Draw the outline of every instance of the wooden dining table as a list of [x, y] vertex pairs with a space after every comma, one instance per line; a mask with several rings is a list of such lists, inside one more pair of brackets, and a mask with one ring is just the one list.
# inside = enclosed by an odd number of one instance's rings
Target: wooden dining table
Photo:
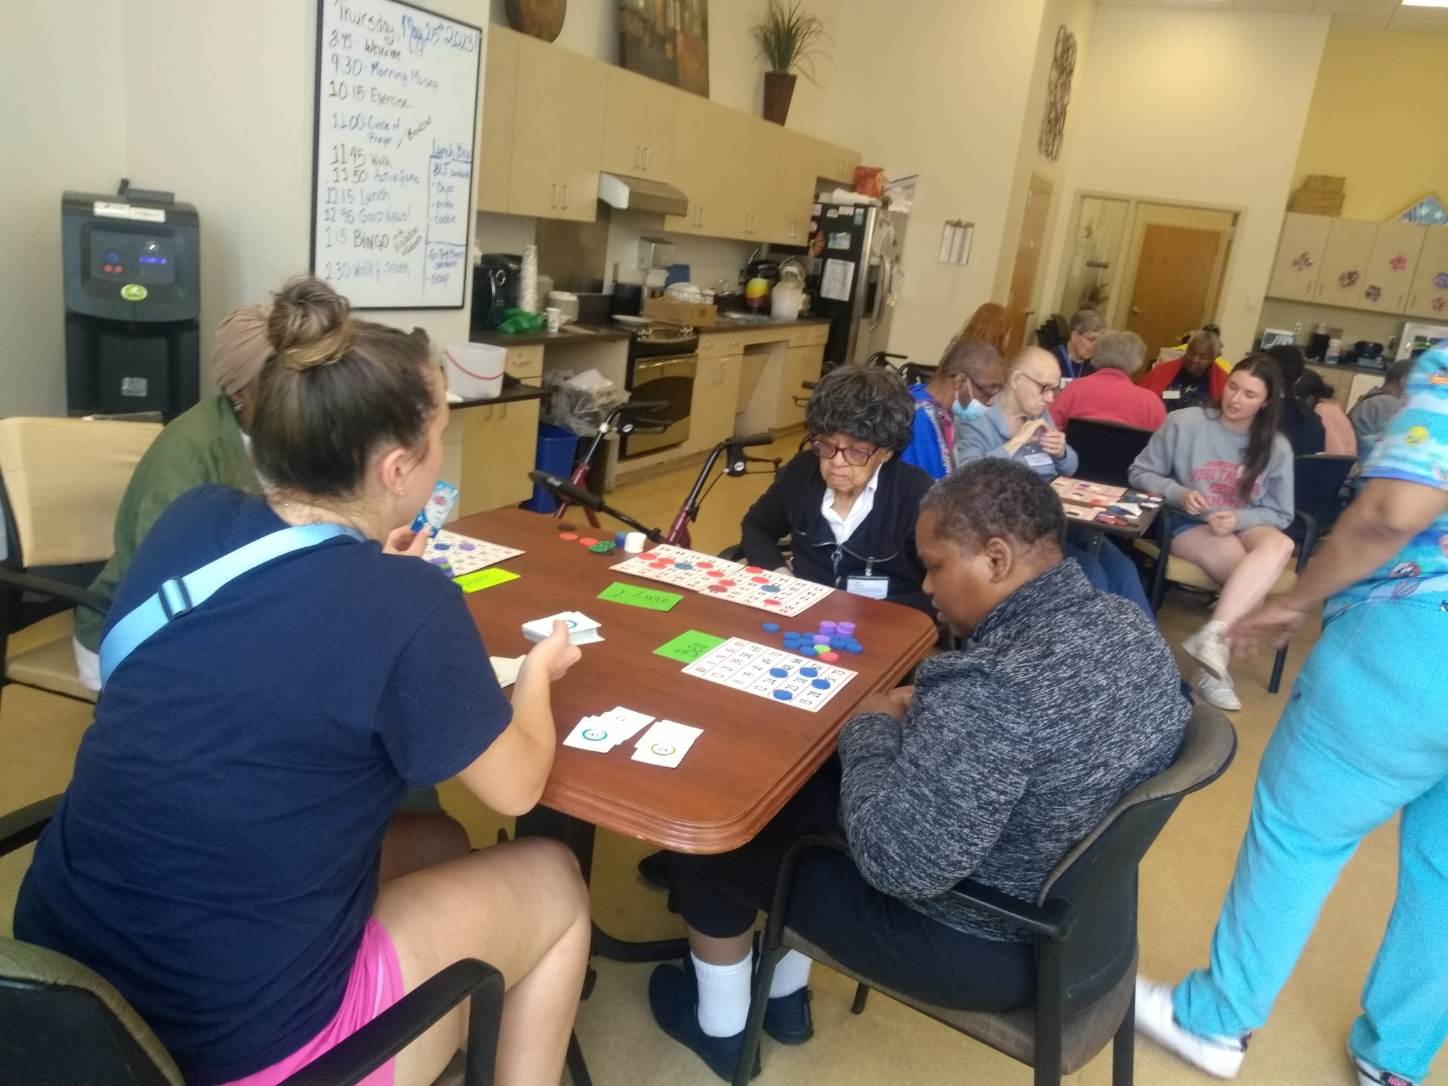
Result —
[[[792, 619], [614, 571], [625, 553], [597, 554], [575, 540], [563, 540], [558, 519], [517, 509], [476, 514], [448, 526], [454, 532], [525, 551], [498, 566], [520, 576], [464, 597], [491, 655], [514, 656], [530, 649], [521, 624], [571, 609], [600, 622], [603, 642], [581, 646], [582, 657], [552, 689], [552, 707], [560, 743], [538, 813], [529, 824], [570, 841], [588, 871], [594, 826], [677, 851], [706, 854], [730, 850], [750, 841], [833, 752], [838, 733], [866, 696], [895, 687], [936, 641], [937, 630], [930, 618], [917, 609], [835, 591]], [[763, 623], [777, 620], [783, 630], [815, 630], [824, 619], [854, 622], [863, 653], [841, 653], [837, 665], [857, 672], [818, 712], [797, 708], [682, 673], [685, 665], [653, 651], [688, 629], [781, 647], [781, 634], [764, 632]], [[581, 717], [606, 712], [617, 705], [703, 729], [677, 769], [632, 761], [633, 739], [604, 754], [560, 745]], [[651, 611], [596, 598], [614, 581], [675, 592], [683, 597], [670, 611]], [[590, 535], [580, 516], [575, 530]]]

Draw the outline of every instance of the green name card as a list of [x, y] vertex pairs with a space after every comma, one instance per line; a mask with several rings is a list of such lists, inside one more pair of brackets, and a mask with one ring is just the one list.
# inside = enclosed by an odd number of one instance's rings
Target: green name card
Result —
[[724, 642], [725, 638], [690, 629], [654, 650], [654, 654], [685, 663], [691, 663]]
[[682, 595], [657, 589], [636, 586], [615, 581], [602, 591], [597, 598], [621, 604], [662, 612], [669, 611], [683, 599]]

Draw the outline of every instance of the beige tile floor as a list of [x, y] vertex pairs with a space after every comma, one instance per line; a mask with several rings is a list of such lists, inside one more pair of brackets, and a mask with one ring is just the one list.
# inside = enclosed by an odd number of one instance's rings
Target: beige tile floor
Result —
[[[1387, 916], [1396, 874], [1396, 828], [1389, 825], [1370, 837], [1349, 865], [1267, 1027], [1256, 1038], [1238, 1081], [1247, 1086], [1349, 1086], [1354, 1082], [1343, 1055], [1346, 1033], [1357, 1011], [1359, 991]], [[1143, 865], [1141, 885], [1141, 955], [1144, 971], [1171, 979], [1202, 963], [1246, 819], [1255, 769], [1284, 699], [1266, 693], [1269, 658], [1236, 666], [1237, 683], [1246, 707], [1233, 717], [1241, 738], [1236, 764], [1218, 784], [1185, 801]], [[1020, 1066], [877, 995], [860, 1018], [847, 1013], [852, 987], [839, 976], [817, 969], [814, 975], [816, 1039], [797, 1049], [782, 1048], [766, 1040], [764, 1083], [1029, 1083], [1031, 1073]], [[663, 1036], [652, 1023], [644, 1000], [649, 967], [599, 962], [596, 992], [580, 1009], [577, 1030], [598, 1086], [705, 1086], [716, 1081], [697, 1059]], [[65, 787], [90, 707], [11, 686], [0, 696], [0, 810], [8, 810]], [[639, 884], [632, 866], [648, 845], [604, 833], [599, 836], [593, 883], [594, 912], [607, 929], [623, 937], [656, 938], [679, 933], [678, 921], [664, 910], [662, 895]], [[740, 515], [766, 483], [762, 477], [722, 481], [708, 499], [696, 530], [696, 546], [713, 552], [736, 540]], [[691, 467], [620, 489], [609, 500], [648, 523], [666, 525], [694, 475]], [[1143, 1041], [1137, 1051], [1137, 1081], [1150, 1086], [1210, 1082]], [[477, 844], [492, 842], [502, 821], [452, 783], [441, 789], [446, 806], [465, 823]], [[1174, 645], [1202, 619], [1200, 598], [1174, 593], [1161, 615], [1162, 630]], [[29, 859], [29, 849], [0, 861], [0, 929], [8, 933], [16, 889]], [[1076, 1086], [1102, 1086], [1110, 1081], [1109, 1052], [1067, 1080]], [[1287, 681], [1291, 681], [1308, 645], [1296, 644], [1290, 654]], [[797, 439], [783, 439], [774, 454], [789, 456]]]

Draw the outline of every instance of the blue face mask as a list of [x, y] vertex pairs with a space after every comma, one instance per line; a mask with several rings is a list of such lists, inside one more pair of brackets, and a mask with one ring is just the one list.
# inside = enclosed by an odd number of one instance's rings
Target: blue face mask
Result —
[[958, 400], [952, 404], [952, 414], [956, 423], [962, 425], [967, 424], [987, 412], [990, 407], [973, 398], [967, 406], [962, 406]]

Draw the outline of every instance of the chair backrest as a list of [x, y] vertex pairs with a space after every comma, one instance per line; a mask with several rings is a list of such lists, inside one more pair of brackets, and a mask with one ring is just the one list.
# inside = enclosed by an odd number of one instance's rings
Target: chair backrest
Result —
[[89, 1086], [183, 1086], [182, 1076], [164, 1047], [120, 994], [100, 976], [69, 957], [41, 947], [9, 939], [0, 939], [0, 1081], [18, 1083], [85, 1083]]
[[1294, 501], [1297, 510], [1311, 516], [1316, 523], [1319, 536], [1325, 534], [1341, 512], [1342, 505], [1339, 499], [1339, 492], [1357, 461], [1354, 456], [1317, 454], [1297, 456], [1294, 461]]
[[1072, 417], [1067, 423], [1066, 434], [1068, 444], [1079, 456], [1079, 466], [1076, 473], [1079, 478], [1114, 486], [1129, 486], [1127, 470], [1145, 448], [1152, 435], [1151, 431], [1111, 422]]
[[1064, 899], [1073, 905], [1077, 922], [1062, 946], [1065, 1014], [1084, 1008], [1111, 989], [1135, 960], [1137, 871], [1140, 861], [1184, 796], [1211, 783], [1227, 769], [1236, 753], [1236, 732], [1221, 710], [1199, 703], [1194, 710], [1181, 745], [1170, 766], [1128, 792], [1089, 834], [1063, 857], [1044, 884], [1039, 900]]
[[0, 480], [6, 511], [7, 529], [18, 553], [9, 555], [10, 563], [28, 568], [75, 565], [106, 560], [112, 552], [115, 514], [135, 467], [161, 430], [160, 424], [126, 421], [15, 417], [0, 420]]

